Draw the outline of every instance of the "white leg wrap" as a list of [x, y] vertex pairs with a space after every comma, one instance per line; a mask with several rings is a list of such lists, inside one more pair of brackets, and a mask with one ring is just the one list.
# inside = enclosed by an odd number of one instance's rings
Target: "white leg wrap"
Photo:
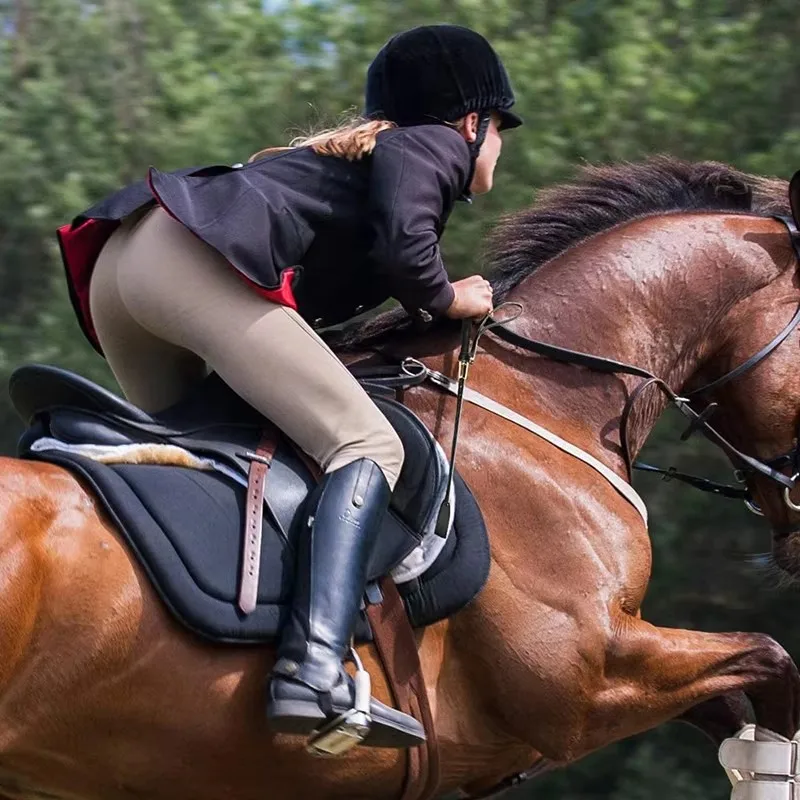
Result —
[[719, 760], [733, 786], [731, 800], [800, 800], [800, 730], [791, 741], [769, 730], [752, 725], [744, 727], [736, 737], [724, 741], [719, 750]]

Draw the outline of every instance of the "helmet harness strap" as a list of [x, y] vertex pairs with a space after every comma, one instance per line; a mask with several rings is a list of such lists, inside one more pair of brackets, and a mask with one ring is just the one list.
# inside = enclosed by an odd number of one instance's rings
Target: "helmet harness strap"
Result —
[[487, 112], [479, 112], [480, 117], [476, 134], [476, 140], [468, 145], [474, 161], [478, 158], [481, 149], [486, 139], [491, 121], [491, 114]]
[[466, 183], [466, 187], [461, 199], [471, 203], [472, 201], [470, 189], [475, 173], [477, 160], [486, 138], [491, 120], [491, 114], [487, 112], [477, 112], [481, 114], [476, 133], [476, 141], [467, 144], [471, 158], [470, 171]]

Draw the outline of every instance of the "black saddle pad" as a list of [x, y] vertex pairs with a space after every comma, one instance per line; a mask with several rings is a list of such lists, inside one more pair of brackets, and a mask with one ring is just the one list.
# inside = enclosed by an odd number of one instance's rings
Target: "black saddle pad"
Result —
[[[265, 526], [257, 610], [244, 617], [236, 606], [241, 553], [241, 521], [244, 510], [245, 488], [218, 473], [155, 465], [105, 465], [78, 455], [49, 451], [27, 456], [64, 466], [85, 480], [94, 491], [153, 582], [156, 591], [178, 620], [201, 636], [218, 642], [241, 643], [269, 642], [275, 638], [288, 611], [294, 568], [291, 548]], [[488, 576], [489, 547], [482, 515], [465, 482], [456, 476], [455, 526], [435, 563], [420, 577], [399, 587], [413, 627], [423, 627], [451, 615], [467, 604], [482, 588]], [[372, 639], [364, 613], [356, 629], [359, 642]]]
[[[11, 378], [11, 395], [19, 413], [32, 425], [20, 440], [19, 455], [60, 464], [87, 480], [139, 559], [165, 603], [186, 626], [215, 641], [260, 642], [271, 640], [279, 630], [291, 591], [294, 573], [294, 540], [303, 521], [304, 500], [315, 483], [307, 467], [285, 439], [281, 439], [266, 483], [258, 609], [245, 617], [236, 607], [241, 560], [247, 462], [241, 453], [254, 449], [266, 422], [214, 375], [189, 400], [152, 418], [81, 377], [56, 368], [32, 365], [21, 368]], [[378, 581], [418, 546], [424, 531], [432, 530], [446, 485], [446, 464], [429, 432], [409, 409], [387, 398], [372, 398], [397, 431], [405, 446], [406, 460], [370, 564], [369, 580]], [[470, 601], [486, 582], [489, 565], [488, 541], [479, 508], [461, 478], [456, 478], [455, 526], [437, 560], [421, 577], [400, 586], [413, 625], [420, 627], [448, 616]], [[34, 444], [46, 436], [67, 444], [120, 445], [143, 442], [176, 444], [215, 461], [226, 469], [228, 474], [176, 467], [138, 464], [106, 465], [81, 456], [52, 449], [33, 451]], [[361, 641], [370, 637], [365, 616], [356, 632]]]

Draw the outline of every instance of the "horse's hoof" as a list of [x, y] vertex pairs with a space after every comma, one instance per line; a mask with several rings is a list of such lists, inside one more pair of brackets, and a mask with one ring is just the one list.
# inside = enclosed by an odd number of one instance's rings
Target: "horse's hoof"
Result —
[[[329, 702], [325, 699], [325, 708], [331, 708], [330, 713], [326, 714], [319, 694], [307, 685], [277, 675], [270, 682], [267, 715], [271, 729], [275, 732], [297, 734], [308, 736], [325, 723], [353, 708], [355, 693], [353, 680], [348, 676], [332, 689]], [[420, 745], [426, 740], [424, 729], [417, 720], [410, 716], [387, 706], [374, 698], [370, 699], [371, 728], [362, 745], [371, 747], [404, 748]]]

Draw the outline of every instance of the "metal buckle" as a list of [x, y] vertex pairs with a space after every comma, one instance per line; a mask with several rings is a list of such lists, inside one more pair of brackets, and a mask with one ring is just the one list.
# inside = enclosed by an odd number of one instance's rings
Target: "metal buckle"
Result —
[[[757, 516], [763, 517], [764, 514], [759, 505], [752, 498], [743, 500], [743, 502], [748, 511]], [[747, 472], [742, 469], [734, 469], [733, 472], [735, 480], [742, 485], [747, 485]]]
[[235, 453], [236, 456], [247, 461], [257, 461], [271, 467], [272, 460], [251, 451], [244, 451]]
[[439, 386], [448, 390], [452, 390], [452, 388], [455, 384], [449, 377], [435, 370], [430, 370], [427, 377], [430, 381]]
[[748, 511], [763, 518], [764, 514], [759, 505], [753, 500], [748, 499], [743, 501]]
[[429, 370], [424, 363], [417, 359], [412, 357], [405, 357], [401, 363], [401, 370], [403, 374], [413, 378], [420, 377], [425, 374]]

